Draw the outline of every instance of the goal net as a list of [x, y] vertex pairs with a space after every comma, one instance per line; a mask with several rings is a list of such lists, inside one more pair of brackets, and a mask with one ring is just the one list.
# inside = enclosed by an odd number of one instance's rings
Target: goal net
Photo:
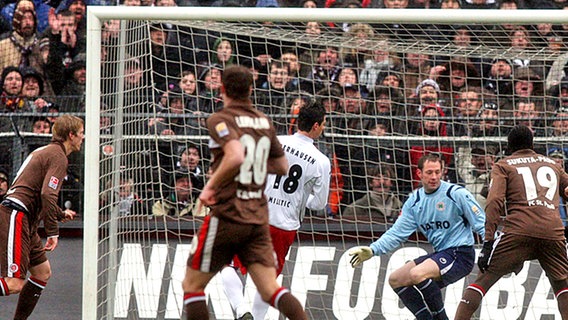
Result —
[[[194, 202], [207, 177], [210, 159], [205, 118], [222, 107], [219, 86], [223, 68], [231, 63], [249, 66], [257, 77], [253, 94], [255, 106], [271, 117], [279, 134], [294, 133], [295, 115], [299, 107], [313, 102], [322, 103], [328, 111], [325, 134], [316, 144], [332, 161], [332, 177], [328, 209], [307, 213], [279, 281], [299, 298], [311, 319], [412, 319], [388, 284], [388, 274], [408, 261], [432, 249], [419, 232], [391, 254], [372, 259], [359, 268], [350, 268], [347, 249], [377, 240], [396, 220], [403, 202], [419, 184], [416, 172], [417, 160], [426, 153], [439, 153], [447, 165], [443, 179], [466, 186], [483, 205], [487, 190], [491, 165], [505, 154], [506, 136], [512, 126], [522, 123], [534, 128], [538, 150], [564, 162], [567, 149], [565, 135], [568, 131], [568, 78], [564, 78], [568, 57], [565, 39], [568, 11], [553, 11], [447, 10], [312, 9], [88, 7], [88, 65], [85, 166], [85, 217], [83, 319], [179, 319], [182, 308], [182, 284], [190, 242], [206, 213], [196, 211]], [[560, 319], [548, 281], [538, 265], [528, 262], [520, 273], [503, 278], [487, 295], [477, 315], [478, 319]], [[234, 319], [234, 315], [216, 277], [206, 290], [212, 319]], [[443, 290], [447, 313], [453, 315], [466, 286], [478, 270], [470, 275]], [[255, 295], [252, 281], [245, 277], [247, 301]], [[435, 221], [421, 228], [444, 228], [444, 221]], [[270, 309], [267, 319], [278, 319], [278, 311]]]

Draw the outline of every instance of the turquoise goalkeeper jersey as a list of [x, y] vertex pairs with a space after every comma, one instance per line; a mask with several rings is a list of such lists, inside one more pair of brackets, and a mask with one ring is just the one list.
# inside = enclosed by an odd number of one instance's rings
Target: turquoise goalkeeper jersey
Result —
[[385, 254], [391, 251], [407, 240], [409, 236], [417, 230], [423, 233], [436, 252], [452, 247], [469, 246], [474, 244], [473, 230], [484, 238], [485, 226], [485, 213], [471, 193], [461, 186], [442, 181], [438, 190], [431, 194], [426, 194], [423, 188], [416, 190], [404, 204], [400, 216], [391, 228], [384, 233], [381, 237], [370, 245], [375, 255]]

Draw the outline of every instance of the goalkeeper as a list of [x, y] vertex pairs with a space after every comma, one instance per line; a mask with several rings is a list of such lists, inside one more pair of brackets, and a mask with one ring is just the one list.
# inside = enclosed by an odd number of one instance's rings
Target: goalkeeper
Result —
[[421, 231], [434, 248], [435, 252], [414, 259], [392, 273], [389, 278], [389, 283], [404, 304], [415, 316], [417, 320], [434, 319], [448, 319], [444, 307], [441, 289], [469, 274], [473, 270], [475, 256], [473, 230], [483, 237], [485, 229], [485, 214], [471, 193], [464, 188], [441, 180], [443, 169], [443, 162], [438, 154], [427, 154], [418, 161], [418, 176], [421, 180], [422, 186], [412, 194], [403, 206], [401, 215], [392, 227], [383, 236], [368, 247], [358, 247], [350, 250], [351, 264], [354, 268], [375, 255], [385, 254], [396, 248], [417, 230]]

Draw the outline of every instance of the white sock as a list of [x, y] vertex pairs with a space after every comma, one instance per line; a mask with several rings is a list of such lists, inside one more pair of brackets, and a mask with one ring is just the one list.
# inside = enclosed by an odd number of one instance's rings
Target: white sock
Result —
[[266, 316], [266, 314], [270, 306], [269, 304], [263, 301], [259, 293], [257, 292], [256, 292], [253, 303], [252, 308], [252, 314], [254, 319], [257, 320], [264, 320]]
[[221, 272], [223, 284], [224, 291], [234, 312], [235, 312], [237, 318], [241, 317], [244, 313], [249, 312], [248, 307], [244, 302], [243, 291], [243, 283], [237, 272], [234, 268], [230, 267], [225, 267]]

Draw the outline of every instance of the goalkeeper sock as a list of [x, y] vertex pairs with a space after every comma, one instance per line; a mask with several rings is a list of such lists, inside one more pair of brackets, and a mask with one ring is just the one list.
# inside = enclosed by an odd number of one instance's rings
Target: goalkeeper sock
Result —
[[223, 282], [223, 287], [224, 291], [233, 310], [235, 312], [236, 318], [240, 318], [244, 314], [250, 311], [247, 304], [244, 303], [243, 290], [243, 284], [241, 279], [238, 275], [235, 269], [231, 267], [226, 267], [221, 270], [221, 275]]
[[200, 292], [196, 293], [184, 293], [184, 310], [186, 314], [187, 320], [196, 320], [209, 319], [209, 314], [207, 308], [206, 301], [206, 297], [204, 292]]
[[413, 286], [404, 287], [393, 288], [403, 303], [415, 316], [417, 320], [432, 320], [433, 318], [428, 307], [425, 302], [423, 297], [420, 291]]
[[7, 296], [10, 294], [8, 286], [4, 278], [2, 277], [0, 277], [0, 296]]
[[270, 304], [279, 310], [288, 318], [292, 320], [308, 320], [307, 316], [302, 307], [299, 301], [286, 289], [282, 287], [273, 294], [270, 300]]
[[29, 277], [22, 289], [19, 296], [15, 314], [14, 319], [26, 319], [30, 316], [34, 309], [41, 295], [41, 294], [47, 283], [43, 281], [36, 279], [33, 277]]
[[448, 320], [448, 317], [445, 311], [443, 299], [441, 291], [437, 283], [431, 279], [428, 279], [416, 285], [417, 289], [421, 292], [424, 299], [430, 310], [434, 316], [434, 319], [439, 320]]

